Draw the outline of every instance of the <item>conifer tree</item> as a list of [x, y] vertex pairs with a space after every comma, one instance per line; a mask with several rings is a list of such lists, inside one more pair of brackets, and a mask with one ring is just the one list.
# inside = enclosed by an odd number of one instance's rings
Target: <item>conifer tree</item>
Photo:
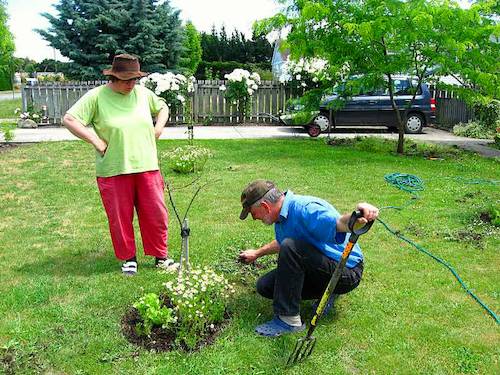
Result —
[[171, 8], [168, 1], [148, 0], [61, 0], [54, 6], [58, 12], [57, 17], [47, 13], [42, 14], [51, 24], [48, 30], [37, 30], [38, 33], [63, 55], [73, 61], [71, 75], [83, 79], [102, 79], [102, 70], [109, 66], [114, 56], [120, 53], [127, 53], [134, 54], [140, 57], [143, 71], [158, 72], [176, 68], [180, 56], [183, 31], [178, 11]]
[[201, 40], [200, 35], [196, 29], [192, 22], [188, 21], [185, 27], [185, 37], [183, 45], [184, 48], [181, 57], [180, 63], [180, 67], [184, 69], [190, 76], [195, 73], [198, 66], [201, 61], [202, 53]]

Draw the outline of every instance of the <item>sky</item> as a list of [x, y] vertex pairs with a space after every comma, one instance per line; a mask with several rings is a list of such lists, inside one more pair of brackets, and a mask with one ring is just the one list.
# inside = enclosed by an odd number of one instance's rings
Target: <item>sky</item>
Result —
[[[278, 11], [279, 5], [273, 0], [170, 0], [171, 6], [181, 11], [180, 18], [185, 21], [191, 20], [199, 32], [204, 31], [209, 32], [214, 24], [218, 28], [224, 24], [229, 35], [234, 28], [245, 33], [247, 37], [251, 37], [251, 26], [255, 20], [272, 16]], [[7, 11], [9, 15], [9, 27], [15, 39], [16, 50], [14, 54], [17, 57], [28, 57], [39, 62], [45, 58], [55, 59], [62, 61], [67, 61], [58, 51], [49, 46], [47, 42], [37, 33], [32, 29], [48, 29], [49, 25], [48, 20], [40, 15], [40, 13], [47, 12], [55, 15], [57, 13], [53, 7], [59, 0], [7, 0]]]

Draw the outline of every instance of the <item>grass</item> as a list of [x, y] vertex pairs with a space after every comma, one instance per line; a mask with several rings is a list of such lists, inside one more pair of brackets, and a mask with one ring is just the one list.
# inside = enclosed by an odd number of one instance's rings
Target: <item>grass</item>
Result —
[[21, 99], [9, 99], [7, 100], [0, 100], [0, 119], [6, 119], [4, 118], [10, 119], [15, 118], [18, 116], [14, 114], [15, 109], [17, 108], [21, 108]]
[[[378, 224], [360, 240], [366, 258], [364, 278], [359, 288], [338, 300], [334, 315], [321, 320], [316, 333], [318, 344], [309, 361], [287, 370], [283, 363], [298, 336], [270, 339], [255, 336], [254, 326], [272, 317], [271, 303], [255, 294], [253, 282], [241, 283], [238, 272], [226, 274], [238, 284], [237, 295], [232, 303], [233, 319], [214, 345], [195, 353], [151, 353], [127, 343], [120, 331], [120, 321], [125, 311], [145, 292], [159, 292], [164, 276], [152, 267], [152, 259], [145, 259], [139, 244], [139, 274], [133, 278], [121, 277], [118, 262], [114, 259], [106, 219], [95, 184], [93, 154], [89, 146], [81, 142], [59, 142], [23, 146], [0, 152], [0, 278], [0, 366], [5, 372], [89, 374], [99, 373], [222, 374], [357, 374], [373, 373], [470, 374], [499, 374], [499, 326], [460, 287], [452, 275], [439, 264], [397, 239]], [[414, 173], [426, 182], [421, 198], [403, 211], [382, 210], [382, 219], [406, 236], [451, 263], [469, 286], [494, 311], [499, 313], [499, 228], [477, 219], [486, 211], [499, 208], [498, 184], [467, 184], [458, 177], [500, 180], [499, 162], [448, 148], [411, 146], [413, 156], [393, 155], [394, 143], [369, 139], [359, 142], [328, 146], [318, 139], [279, 140], [198, 141], [215, 152], [200, 180], [213, 182], [201, 191], [189, 214], [191, 230], [190, 251], [192, 263], [220, 268], [242, 248], [256, 246], [272, 239], [273, 229], [258, 222], [238, 220], [240, 191], [252, 179], [265, 177], [297, 193], [321, 196], [334, 204], [340, 211], [349, 211], [362, 199], [380, 206], [402, 206], [410, 196], [384, 183], [384, 174], [395, 172]], [[170, 206], [170, 255], [179, 258], [180, 242], [179, 228]], [[183, 213], [194, 191], [192, 186], [173, 192], [177, 207]], [[165, 172], [173, 187], [187, 185], [194, 177]], [[160, 141], [161, 150], [171, 149], [183, 142]], [[310, 304], [304, 303], [304, 315], [311, 316]]]

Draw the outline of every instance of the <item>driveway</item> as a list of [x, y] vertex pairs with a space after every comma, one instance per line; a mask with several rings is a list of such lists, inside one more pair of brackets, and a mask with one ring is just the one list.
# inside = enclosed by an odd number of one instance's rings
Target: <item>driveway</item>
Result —
[[[194, 126], [194, 139], [249, 139], [272, 138], [310, 138], [306, 131], [300, 127], [274, 126]], [[443, 130], [432, 128], [424, 128], [424, 134], [406, 134], [405, 138], [423, 142], [428, 142], [449, 145], [455, 145], [468, 150], [476, 152], [487, 157], [500, 157], [500, 151], [486, 146], [491, 140], [478, 139], [459, 137]], [[29, 143], [47, 141], [77, 140], [67, 129], [61, 127], [40, 127], [36, 129], [15, 129], [14, 143]], [[339, 128], [329, 135], [333, 138], [353, 138], [357, 136], [372, 136], [397, 140], [399, 134], [388, 132], [386, 127], [374, 128]], [[187, 139], [187, 130], [185, 126], [165, 127], [160, 139]], [[328, 134], [320, 134], [323, 139]], [[1, 135], [0, 140], [4, 140]]]

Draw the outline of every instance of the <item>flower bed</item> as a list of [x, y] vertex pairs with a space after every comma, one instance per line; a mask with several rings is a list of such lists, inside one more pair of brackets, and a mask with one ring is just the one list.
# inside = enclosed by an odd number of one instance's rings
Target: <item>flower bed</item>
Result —
[[122, 330], [127, 339], [131, 342], [151, 350], [164, 351], [178, 348], [189, 351], [196, 350], [212, 342], [223, 327], [224, 323], [229, 317], [227, 306], [230, 297], [234, 292], [234, 287], [224, 277], [206, 267], [202, 269], [192, 269], [189, 273], [185, 273], [174, 280], [170, 280], [164, 284], [165, 290], [159, 296], [153, 293], [146, 294], [129, 309], [122, 320]]

